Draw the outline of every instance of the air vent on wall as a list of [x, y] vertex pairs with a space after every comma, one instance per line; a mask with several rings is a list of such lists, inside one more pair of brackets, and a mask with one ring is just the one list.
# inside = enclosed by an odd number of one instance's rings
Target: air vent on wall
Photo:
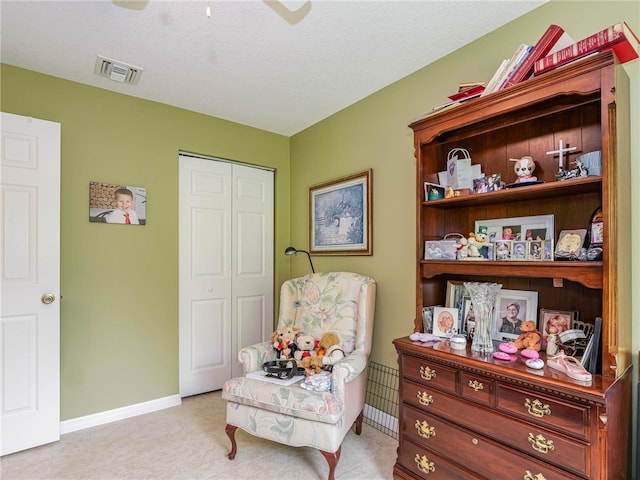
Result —
[[136, 85], [140, 79], [143, 69], [139, 67], [132, 66], [122, 62], [98, 56], [95, 64], [94, 71], [95, 74], [121, 83]]

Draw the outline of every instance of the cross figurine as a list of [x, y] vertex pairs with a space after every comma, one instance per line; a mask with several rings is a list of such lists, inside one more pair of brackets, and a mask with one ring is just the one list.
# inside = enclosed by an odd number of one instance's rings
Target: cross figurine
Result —
[[563, 148], [563, 140], [559, 140], [559, 148], [558, 150], [550, 151], [546, 152], [547, 155], [554, 154], [559, 154], [559, 173], [563, 171], [564, 169], [564, 164], [563, 155], [565, 152], [569, 152], [577, 150], [577, 147], [571, 147]]

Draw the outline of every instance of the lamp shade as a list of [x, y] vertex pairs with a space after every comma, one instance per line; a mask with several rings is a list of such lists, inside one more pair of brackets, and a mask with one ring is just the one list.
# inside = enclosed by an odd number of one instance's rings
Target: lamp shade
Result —
[[315, 273], [315, 270], [309, 252], [304, 250], [299, 250], [294, 247], [290, 246], [285, 249], [285, 255], [295, 255], [299, 252], [305, 253], [308, 257], [311, 268], [313, 273]]

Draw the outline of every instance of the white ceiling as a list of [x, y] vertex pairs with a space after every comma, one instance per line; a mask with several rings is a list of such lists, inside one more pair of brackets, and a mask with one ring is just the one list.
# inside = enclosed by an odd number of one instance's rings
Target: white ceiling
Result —
[[[288, 136], [300, 131], [539, 6], [547, 0], [446, 0], [366, 0], [283, 0], [279, 2], [256, 0], [165, 1], [161, 0], [116, 1], [14, 1], [2, 0], [0, 4], [1, 26], [1, 59], [4, 63], [137, 97], [160, 102]], [[98, 55], [144, 68], [138, 85], [127, 85], [94, 75], [93, 70]], [[211, 18], [206, 17], [207, 5], [211, 10]]]

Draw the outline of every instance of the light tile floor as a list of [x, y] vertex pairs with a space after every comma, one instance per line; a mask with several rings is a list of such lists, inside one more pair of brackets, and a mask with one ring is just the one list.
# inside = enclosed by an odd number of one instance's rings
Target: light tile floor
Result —
[[[225, 419], [225, 403], [219, 391], [183, 399], [183, 405], [63, 435], [58, 442], [2, 457], [0, 461], [0, 478], [5, 480], [102, 479], [165, 479], [169, 480], [188, 479], [230, 480], [235, 479], [274, 480], [301, 479], [326, 479], [328, 472], [326, 461], [316, 449], [290, 447], [253, 437], [238, 429], [236, 433], [238, 448], [236, 458], [232, 461], [227, 458], [230, 442], [224, 431]], [[397, 440], [364, 423], [362, 434], [348, 433], [343, 443], [341, 458], [336, 469], [336, 480], [392, 479], [392, 470], [396, 458]]]

